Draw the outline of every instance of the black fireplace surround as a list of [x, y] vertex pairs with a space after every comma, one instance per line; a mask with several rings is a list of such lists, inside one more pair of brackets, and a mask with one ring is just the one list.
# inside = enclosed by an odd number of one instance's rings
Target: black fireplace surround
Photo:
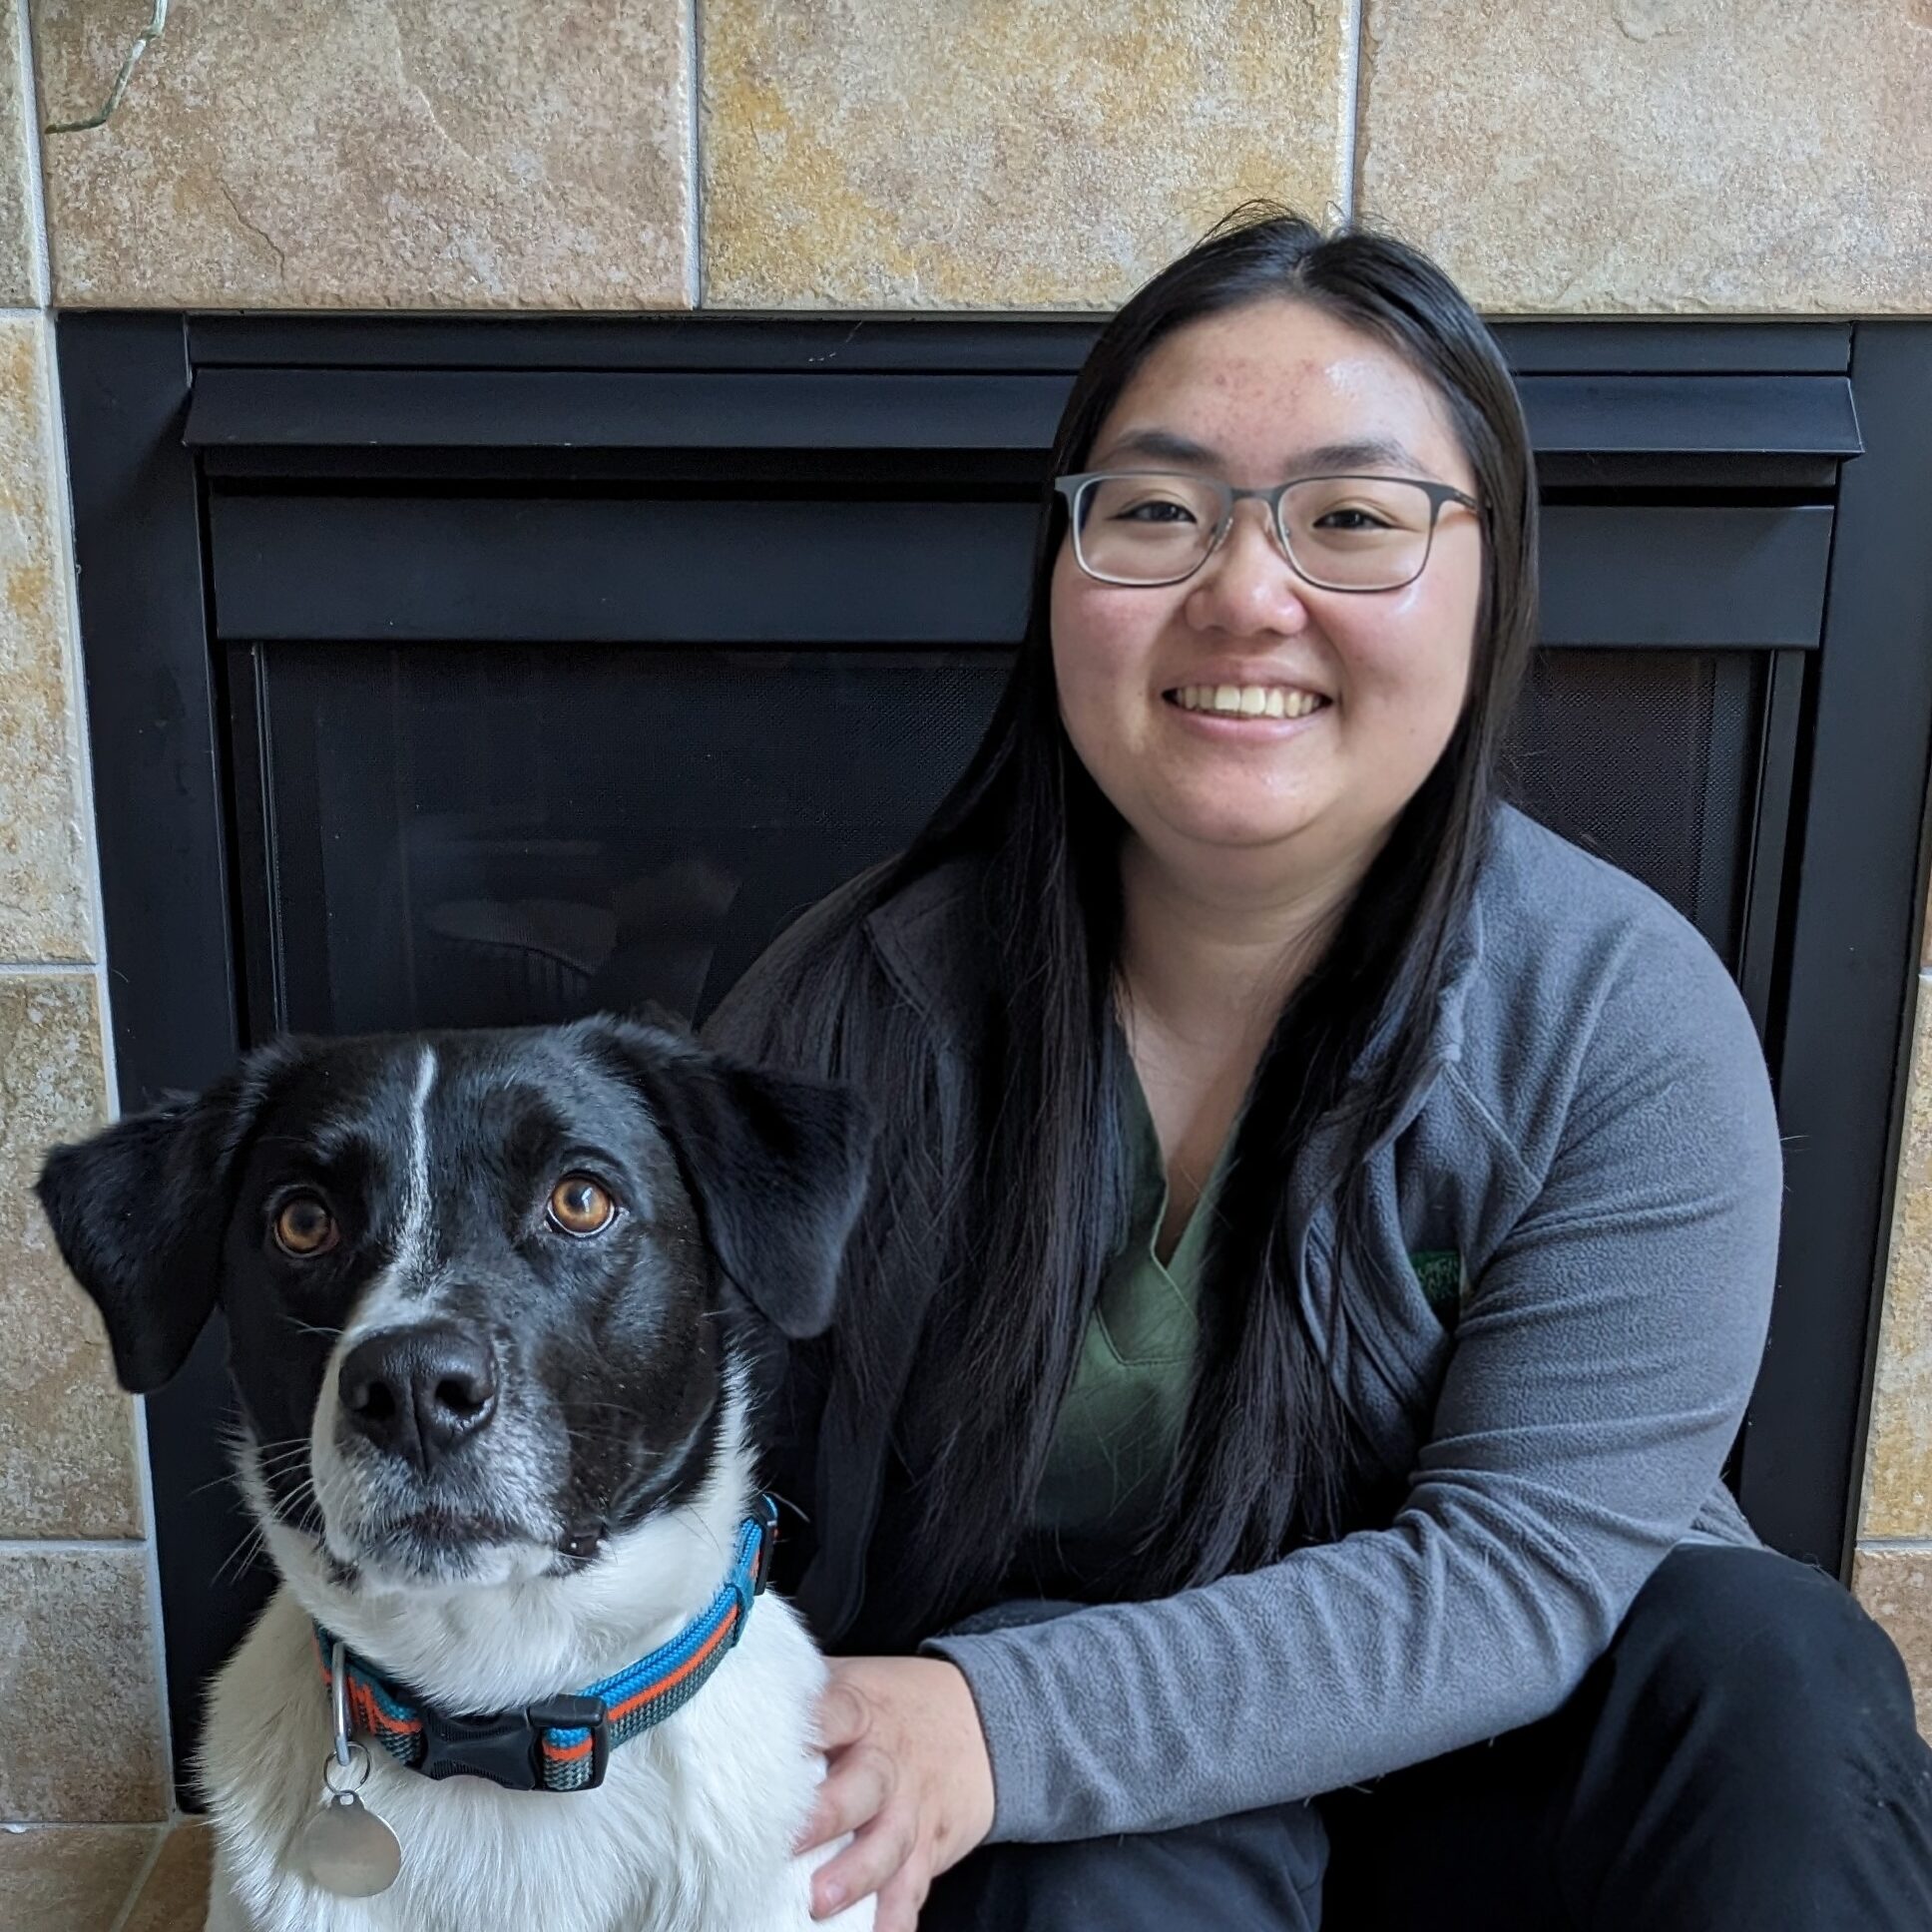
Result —
[[[1075, 317], [662, 317], [596, 321], [68, 313], [59, 320], [115, 1048], [124, 1110], [206, 1083], [272, 1032], [535, 1021], [649, 999], [700, 1018], [787, 913], [904, 840], [959, 767], [988, 713], [1022, 623], [1030, 536], [1061, 402], [1098, 324]], [[1544, 637], [1511, 749], [1511, 784], [1529, 810], [1645, 877], [1699, 925], [1736, 977], [1765, 1044], [1787, 1144], [1788, 1202], [1771, 1340], [1731, 1477], [1766, 1541], [1844, 1574], [1853, 1531], [1915, 964], [1932, 693], [1932, 323], [1504, 323], [1538, 454], [1546, 504]], [[244, 1533], [223, 1466], [224, 1335], [212, 1331], [148, 1416], [177, 1765], [193, 1746], [201, 1687], [263, 1594], [263, 1578], [227, 1560]]]

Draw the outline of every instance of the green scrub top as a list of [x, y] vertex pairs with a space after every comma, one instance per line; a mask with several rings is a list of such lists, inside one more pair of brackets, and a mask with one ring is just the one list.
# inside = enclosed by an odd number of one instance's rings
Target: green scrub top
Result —
[[1132, 1546], [1153, 1520], [1178, 1449], [1189, 1399], [1198, 1336], [1198, 1294], [1223, 1169], [1235, 1138], [1232, 1130], [1169, 1261], [1161, 1261], [1155, 1247], [1168, 1211], [1170, 1193], [1156, 1130], [1131, 1057], [1123, 1050], [1119, 1104], [1130, 1163], [1130, 1217], [1127, 1241], [1109, 1265], [1066, 1399], [1060, 1409], [1031, 1525], [1039, 1536], [1121, 1550]]

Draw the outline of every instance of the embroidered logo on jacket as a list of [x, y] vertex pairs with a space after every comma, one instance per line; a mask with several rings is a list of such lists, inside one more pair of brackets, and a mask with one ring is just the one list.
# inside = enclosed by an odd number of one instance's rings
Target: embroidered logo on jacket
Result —
[[1459, 1250], [1415, 1250], [1408, 1258], [1426, 1300], [1446, 1328], [1454, 1327], [1467, 1292], [1468, 1283]]

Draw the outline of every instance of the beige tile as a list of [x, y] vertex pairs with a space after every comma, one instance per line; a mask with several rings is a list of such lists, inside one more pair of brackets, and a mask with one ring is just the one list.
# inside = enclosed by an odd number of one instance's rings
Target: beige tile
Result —
[[1866, 1536], [1932, 1537], [1932, 984], [1922, 978], [1918, 986], [1911, 1071], [1908, 1086], [1869, 1430], [1861, 1529]]
[[133, 1537], [143, 1533], [130, 1400], [116, 1386], [103, 1328], [90, 1302], [69, 1278], [30, 1189], [49, 1146], [84, 1136], [106, 1119], [104, 1058], [95, 983], [90, 975], [0, 975], [0, 1537]]
[[206, 1917], [213, 1855], [213, 1836], [204, 1824], [183, 1822], [171, 1832], [122, 1932], [202, 1932]]
[[0, 1826], [0, 1924], [10, 1932], [112, 1932], [158, 1833], [152, 1828], [57, 1826], [20, 1829]]
[[1902, 1655], [1913, 1686], [1920, 1733], [1932, 1741], [1932, 1548], [1913, 1550], [1859, 1548], [1854, 1558], [1853, 1591], [1870, 1615], [1885, 1628]]
[[93, 935], [87, 851], [78, 780], [79, 738], [68, 645], [71, 585], [65, 533], [67, 512], [55, 472], [45, 322], [37, 316], [0, 317], [0, 960], [63, 961], [92, 958]]
[[0, 307], [38, 305], [46, 299], [38, 245], [32, 217], [40, 188], [32, 171], [27, 133], [33, 105], [20, 59], [21, 23], [19, 0], [0, 0]]
[[0, 1553], [0, 1817], [82, 1822], [160, 1821], [167, 1807], [159, 1691], [148, 1611], [147, 1551], [139, 1546], [39, 1551], [17, 1547]]
[[1208, 0], [1174, 8], [1107, 0], [988, 0], [938, 7], [925, 0], [702, 0], [705, 297], [708, 306], [1112, 306], [1243, 197], [1271, 195], [1318, 217], [1341, 197], [1347, 0]]
[[1808, 0], [1803, 6], [1732, 0], [1366, 0], [1361, 74], [1359, 209], [1437, 255], [1482, 306], [1501, 312], [1917, 312], [1932, 307], [1932, 3]]
[[[690, 108], [689, 0], [177, 0], [113, 122], [98, 134], [47, 138], [42, 150], [57, 301], [67, 304], [617, 309], [686, 304], [689, 290]], [[32, 0], [41, 99], [51, 119], [95, 107], [151, 0]]]

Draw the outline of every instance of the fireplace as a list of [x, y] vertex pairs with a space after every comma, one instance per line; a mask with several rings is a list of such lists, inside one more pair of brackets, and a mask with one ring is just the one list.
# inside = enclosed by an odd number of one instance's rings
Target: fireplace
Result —
[[[205, 1082], [270, 1033], [540, 1021], [648, 1001], [700, 1019], [788, 913], [903, 841], [957, 772], [991, 709], [1021, 625], [1031, 532], [1055, 418], [1096, 325], [1086, 318], [312, 319], [94, 313], [60, 319], [116, 1048], [124, 1107]], [[1731, 1472], [1743, 1504], [1770, 1543], [1842, 1569], [1852, 1526], [1915, 925], [1912, 913], [1932, 720], [1932, 550], [1921, 529], [1932, 460], [1900, 426], [1932, 419], [1932, 328], [1917, 324], [1563, 323], [1506, 325], [1546, 492], [1544, 637], [1511, 746], [1510, 781], [1527, 809], [1650, 881], [1697, 924], [1735, 975], [1768, 1051], [1790, 1150], [1787, 1225], [1770, 1351]], [[211, 1332], [149, 1419], [176, 1749], [191, 1748], [200, 1686], [260, 1598], [264, 1580], [230, 1560], [245, 1530], [222, 1476], [223, 1336]]]

